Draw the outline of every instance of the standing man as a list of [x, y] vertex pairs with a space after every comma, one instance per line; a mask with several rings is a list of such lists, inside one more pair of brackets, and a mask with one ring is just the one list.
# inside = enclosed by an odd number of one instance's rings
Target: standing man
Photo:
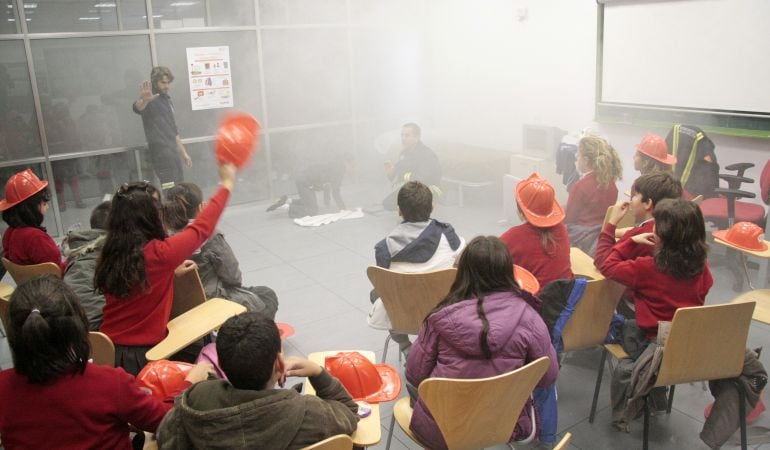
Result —
[[143, 81], [140, 90], [140, 98], [133, 105], [133, 111], [142, 116], [142, 120], [152, 166], [161, 183], [161, 188], [165, 190], [184, 180], [180, 156], [188, 168], [192, 166], [192, 162], [181, 141], [175, 122], [173, 104], [168, 93], [174, 77], [169, 68], [163, 66], [153, 67], [151, 74], [151, 81]]
[[440, 184], [441, 178], [441, 169], [439, 161], [435, 153], [421, 141], [421, 129], [416, 123], [408, 123], [402, 126], [401, 138], [403, 149], [395, 166], [390, 162], [385, 162], [385, 173], [397, 188], [383, 200], [383, 207], [388, 210], [396, 210], [398, 191], [403, 184], [410, 181], [418, 181], [429, 187], [436, 198], [441, 194]]

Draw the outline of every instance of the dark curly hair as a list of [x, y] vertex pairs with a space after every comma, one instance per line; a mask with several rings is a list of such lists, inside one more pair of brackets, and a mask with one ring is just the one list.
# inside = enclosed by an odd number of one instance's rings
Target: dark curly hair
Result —
[[195, 183], [181, 182], [166, 191], [164, 207], [164, 217], [166, 224], [170, 230], [175, 231], [183, 229], [189, 222], [197, 216], [199, 208], [202, 203], [202, 191]]
[[162, 222], [161, 207], [158, 190], [147, 182], [124, 183], [119, 189], [113, 199], [107, 223], [107, 236], [95, 269], [94, 285], [101, 293], [110, 294], [119, 298], [126, 298], [137, 289], [147, 289], [147, 284], [143, 249], [145, 244], [152, 239], [164, 240], [167, 236]]
[[88, 337], [88, 321], [76, 294], [60, 279], [52, 275], [45, 275], [33, 279], [17, 287], [10, 298], [9, 313], [8, 339], [12, 354], [15, 371], [24, 376], [33, 384], [43, 384], [68, 372], [82, 374], [85, 370], [90, 352]]
[[655, 233], [658, 238], [654, 258], [657, 268], [662, 272], [669, 274], [677, 279], [691, 279], [700, 275], [703, 271], [706, 263], [708, 248], [706, 241], [705, 223], [699, 206], [692, 202], [681, 199], [663, 199], [654, 207], [653, 216], [655, 220]]
[[274, 363], [281, 350], [280, 334], [273, 320], [259, 312], [247, 312], [230, 318], [223, 324], [218, 333], [216, 343], [216, 348], [220, 366], [232, 385], [239, 389], [263, 390], [272, 376]]

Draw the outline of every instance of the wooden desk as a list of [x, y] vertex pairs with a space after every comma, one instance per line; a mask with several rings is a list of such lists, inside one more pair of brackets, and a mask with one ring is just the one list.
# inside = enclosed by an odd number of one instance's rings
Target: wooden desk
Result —
[[8, 284], [4, 283], [0, 283], [0, 298], [4, 299], [9, 302], [10, 298], [10, 297], [13, 293], [15, 289], [14, 287]]
[[755, 301], [756, 305], [753, 314], [752, 319], [770, 325], [770, 289], [758, 289], [744, 293], [730, 302], [732, 303], [738, 303]]
[[[380, 442], [381, 438], [381, 433], [380, 412], [378, 403], [371, 403], [371, 414], [367, 417], [360, 419], [356, 430], [351, 436], [355, 446], [364, 447], [373, 446]], [[322, 367], [325, 367], [325, 357], [332, 356], [340, 352], [344, 352], [357, 351], [374, 363], [376, 362], [374, 352], [370, 351], [352, 350], [336, 350], [338, 351], [315, 352], [307, 356], [309, 360], [318, 364]], [[315, 390], [307, 379], [304, 386], [304, 392], [309, 395], [315, 395]]]
[[168, 336], [146, 353], [147, 360], [152, 361], [165, 359], [219, 327], [229, 318], [247, 311], [245, 307], [235, 302], [219, 298], [213, 298], [175, 318], [168, 323]]
[[596, 280], [600, 280], [605, 278], [593, 264], [593, 258], [592, 258], [580, 249], [576, 247], [571, 247], [570, 251], [571, 271], [577, 276], [582, 276]]

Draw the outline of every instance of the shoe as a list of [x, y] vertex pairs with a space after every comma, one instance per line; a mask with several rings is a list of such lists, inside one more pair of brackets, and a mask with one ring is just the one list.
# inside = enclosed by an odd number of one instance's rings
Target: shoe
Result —
[[83, 209], [87, 207], [87, 205], [81, 200], [76, 200], [76, 207], [79, 209]]
[[279, 198], [272, 204], [266, 209], [266, 212], [271, 212], [277, 209], [282, 206], [286, 203], [288, 199], [288, 195], [283, 195]]

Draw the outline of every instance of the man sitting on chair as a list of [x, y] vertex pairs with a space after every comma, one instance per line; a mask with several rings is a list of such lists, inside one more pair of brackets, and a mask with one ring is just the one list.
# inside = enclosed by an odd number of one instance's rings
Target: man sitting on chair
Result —
[[[211, 380], [202, 382], [178, 397], [174, 408], [166, 415], [158, 430], [158, 444], [161, 449], [216, 448], [250, 448], [299, 449], [338, 434], [351, 434], [358, 427], [357, 405], [339, 381], [317, 364], [302, 358], [282, 356], [279, 332], [273, 320], [257, 312], [247, 312], [228, 319], [220, 328], [216, 342], [219, 365], [229, 380]], [[276, 383], [282, 388], [287, 377], [308, 377], [318, 396], [302, 395], [293, 389], [276, 389]]]
[[[375, 257], [377, 266], [404, 273], [415, 273], [432, 271], [452, 267], [465, 245], [465, 241], [457, 235], [452, 226], [430, 218], [433, 208], [433, 196], [431, 190], [425, 185], [416, 181], [409, 181], [399, 190], [397, 198], [398, 212], [403, 221], [375, 246]], [[392, 326], [381, 299], [373, 290], [370, 299], [374, 303], [367, 321], [372, 328], [390, 330]], [[399, 344], [400, 351], [407, 354], [411, 344], [407, 335], [391, 332], [391, 338]]]

